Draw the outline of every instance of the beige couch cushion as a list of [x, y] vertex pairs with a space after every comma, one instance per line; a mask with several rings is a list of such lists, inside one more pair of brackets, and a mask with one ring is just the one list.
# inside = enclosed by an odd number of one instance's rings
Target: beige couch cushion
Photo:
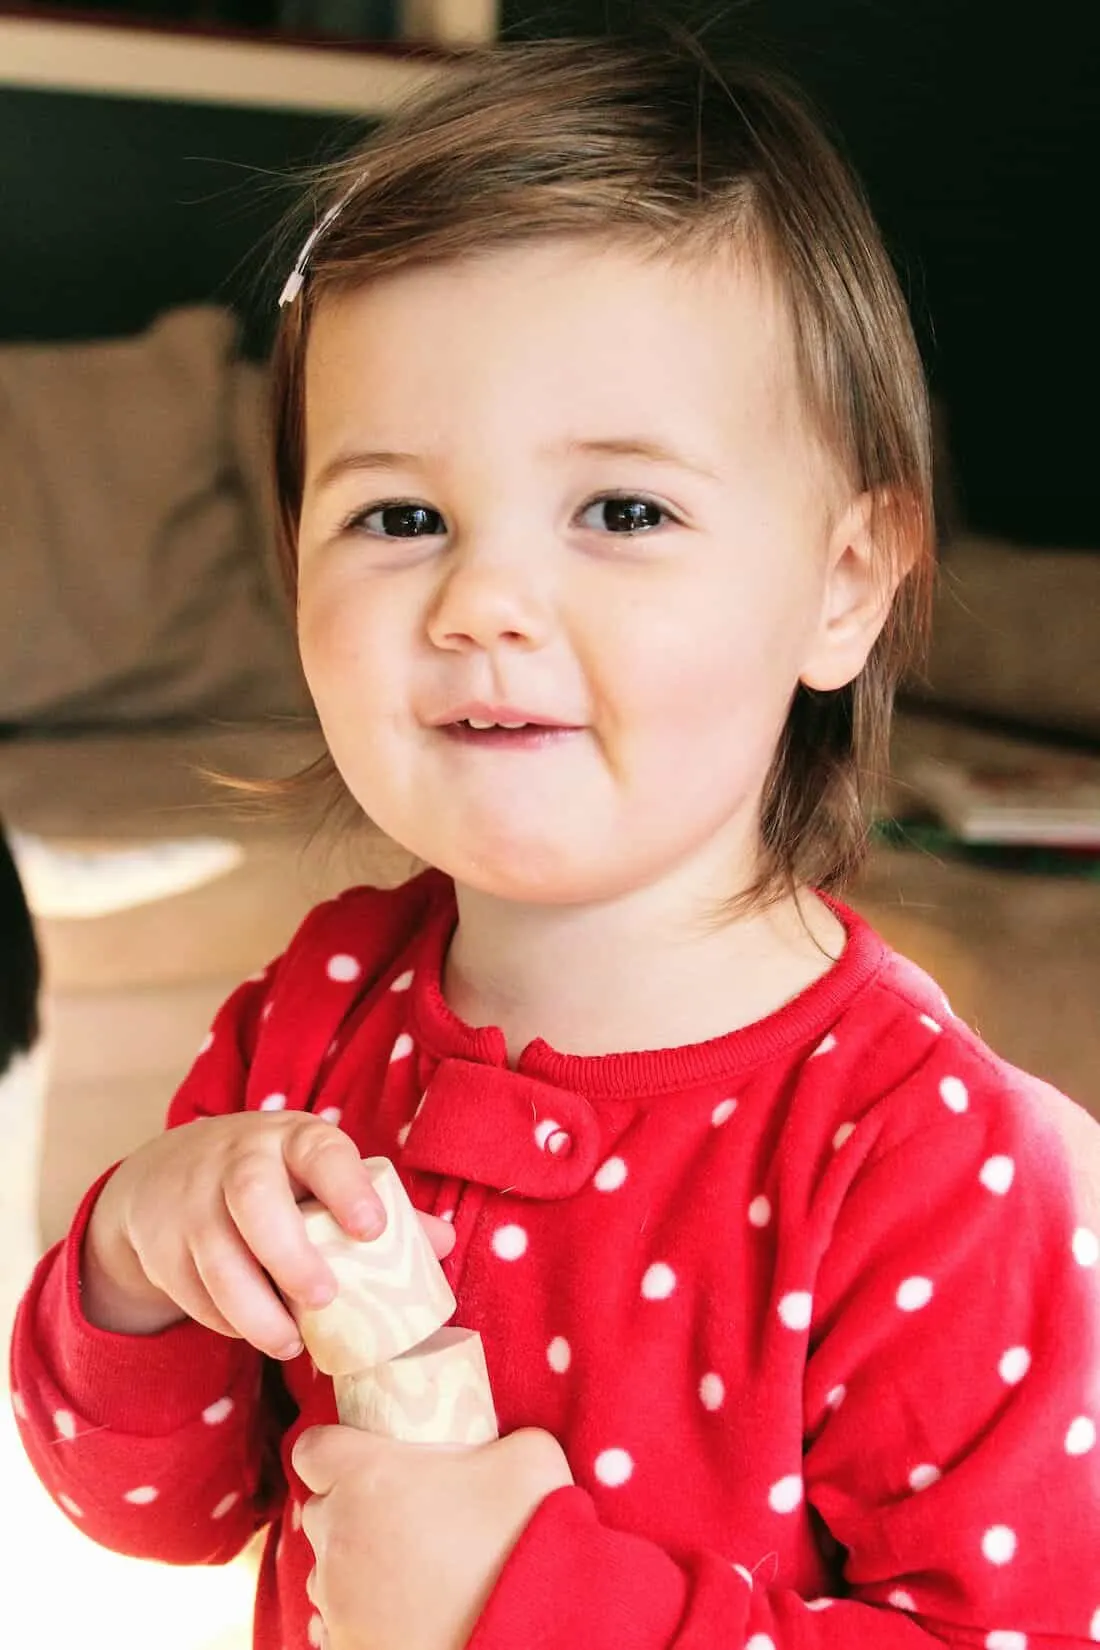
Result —
[[81, 726], [218, 717], [249, 719], [301, 709], [303, 693], [292, 636], [270, 563], [270, 520], [257, 478], [257, 425], [261, 415], [260, 371], [235, 360], [235, 324], [224, 311], [202, 307], [171, 312], [138, 338], [86, 344], [19, 345], [0, 348], [0, 723], [39, 726]]
[[911, 683], [912, 697], [956, 710], [995, 717], [1035, 727], [1100, 738], [1100, 554], [1024, 548], [970, 535], [951, 542], [945, 552], [935, 610], [932, 649], [925, 679]]

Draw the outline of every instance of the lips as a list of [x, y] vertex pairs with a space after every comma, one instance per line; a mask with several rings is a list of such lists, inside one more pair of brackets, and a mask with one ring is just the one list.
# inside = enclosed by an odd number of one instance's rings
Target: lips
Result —
[[456, 706], [440, 717], [433, 719], [433, 725], [445, 727], [467, 724], [492, 724], [513, 729], [525, 727], [563, 730], [579, 726], [537, 710], [502, 704], [492, 704], [485, 702], [469, 702]]
[[484, 729], [473, 729], [466, 720], [442, 725], [438, 731], [450, 742], [480, 749], [537, 750], [564, 743], [578, 737], [583, 729], [541, 724], [532, 724], [516, 729], [495, 726]]

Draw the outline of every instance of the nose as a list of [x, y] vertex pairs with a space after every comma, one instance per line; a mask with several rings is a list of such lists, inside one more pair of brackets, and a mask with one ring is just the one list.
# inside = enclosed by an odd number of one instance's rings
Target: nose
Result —
[[552, 629], [549, 597], [533, 566], [533, 555], [461, 548], [456, 551], [433, 602], [428, 619], [428, 635], [434, 646], [451, 651], [478, 649], [490, 651], [504, 643], [531, 651], [546, 644]]

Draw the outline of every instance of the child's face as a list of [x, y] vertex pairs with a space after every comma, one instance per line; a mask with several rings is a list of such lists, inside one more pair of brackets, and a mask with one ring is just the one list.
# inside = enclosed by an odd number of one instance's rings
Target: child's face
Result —
[[[401, 274], [322, 305], [308, 346], [304, 499], [300, 530], [300, 640], [303, 662], [331, 752], [352, 794], [376, 824], [418, 856], [483, 892], [534, 903], [592, 902], [663, 882], [726, 898], [753, 877], [761, 791], [800, 675], [820, 681], [835, 604], [835, 478], [803, 425], [787, 328], [765, 282], [731, 263], [694, 270], [640, 260], [626, 249], [562, 242], [513, 248], [478, 260]], [[434, 723], [474, 699], [539, 713], [582, 730], [535, 748], [458, 742]], [[685, 460], [585, 449], [586, 442], [659, 445]], [[629, 511], [599, 503], [607, 493], [636, 500], [634, 516], [659, 525], [628, 534]], [[422, 514], [379, 509], [406, 501]], [[415, 455], [366, 462], [365, 453]]]

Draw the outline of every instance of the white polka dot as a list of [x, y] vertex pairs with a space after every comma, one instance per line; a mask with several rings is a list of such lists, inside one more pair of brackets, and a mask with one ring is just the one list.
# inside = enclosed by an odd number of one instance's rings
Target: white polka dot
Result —
[[455, 1218], [455, 1210], [451, 1207], [440, 1212], [439, 1218], [453, 1224]]
[[675, 1291], [677, 1280], [672, 1268], [664, 1262], [656, 1262], [648, 1268], [642, 1280], [641, 1291], [644, 1298], [651, 1300], [662, 1300], [668, 1298]]
[[611, 1448], [601, 1452], [595, 1462], [595, 1473], [600, 1482], [609, 1487], [622, 1487], [633, 1475], [634, 1463], [628, 1452], [620, 1448]]
[[621, 1188], [628, 1176], [627, 1164], [620, 1156], [612, 1156], [605, 1161], [596, 1172], [593, 1183], [600, 1192], [612, 1192]]
[[912, 1595], [904, 1589], [894, 1589], [889, 1593], [887, 1602], [897, 1609], [912, 1612], [916, 1611], [916, 1604]]
[[999, 1195], [1005, 1195], [1012, 1185], [1015, 1173], [1015, 1164], [1011, 1157], [1004, 1155], [997, 1155], [988, 1159], [982, 1166], [979, 1176], [981, 1184], [992, 1193]]
[[13, 1390], [11, 1394], [11, 1400], [13, 1409], [16, 1416], [21, 1420], [25, 1422], [28, 1418], [28, 1413], [26, 1405], [21, 1393], [17, 1390]]
[[834, 1386], [826, 1395], [825, 1402], [827, 1408], [834, 1411], [840, 1407], [847, 1395], [847, 1387], [841, 1383]]
[[748, 1211], [748, 1219], [750, 1224], [759, 1229], [766, 1227], [771, 1220], [772, 1210], [770, 1201], [766, 1195], [760, 1194], [750, 1203]]
[[920, 1019], [921, 1024], [934, 1033], [938, 1034], [942, 1032], [942, 1026], [932, 1016], [925, 1014], [921, 1014]]
[[218, 1502], [211, 1512], [212, 1519], [218, 1520], [224, 1517], [240, 1499], [239, 1492], [231, 1491]]
[[736, 1099], [726, 1099], [715, 1106], [712, 1112], [711, 1121], [713, 1126], [719, 1127], [726, 1123], [735, 1113], [738, 1103]]
[[795, 1510], [802, 1502], [804, 1490], [802, 1477], [798, 1473], [784, 1477], [771, 1486], [768, 1495], [768, 1502], [773, 1511], [781, 1513], [789, 1513]]
[[847, 1141], [855, 1131], [855, 1123], [848, 1121], [839, 1126], [833, 1137], [832, 1143], [834, 1150], [839, 1150]]
[[743, 1579], [748, 1587], [752, 1590], [754, 1586], [754, 1582], [752, 1574], [743, 1566], [735, 1562], [732, 1566], [733, 1570]]
[[939, 1086], [940, 1097], [945, 1105], [952, 1111], [958, 1114], [966, 1112], [969, 1102], [968, 1090], [962, 1080], [954, 1076], [948, 1076], [943, 1078]]
[[319, 1120], [335, 1126], [341, 1122], [342, 1116], [342, 1108], [335, 1106], [328, 1106], [319, 1110], [316, 1114]]
[[85, 1515], [83, 1509], [70, 1497], [63, 1492], [58, 1494], [57, 1499], [59, 1504], [73, 1517], [77, 1519], [82, 1519]]
[[832, 1608], [837, 1601], [831, 1597], [823, 1596], [805, 1601], [805, 1609], [817, 1612]]
[[922, 1463], [913, 1468], [910, 1473], [908, 1481], [911, 1488], [916, 1492], [923, 1491], [939, 1481], [942, 1475], [940, 1470], [936, 1465], [929, 1463]]
[[411, 1129], [412, 1125], [411, 1121], [402, 1126], [396, 1133], [396, 1142], [402, 1147], [406, 1145]]
[[1016, 1553], [1017, 1539], [1015, 1532], [1007, 1526], [997, 1525], [987, 1529], [983, 1535], [981, 1545], [983, 1554], [989, 1562], [999, 1566], [1010, 1562]]
[[905, 1280], [898, 1289], [896, 1298], [898, 1307], [904, 1311], [916, 1311], [927, 1305], [933, 1294], [933, 1285], [929, 1279], [917, 1275]]
[[837, 1041], [836, 1037], [833, 1033], [829, 1033], [822, 1039], [813, 1052], [811, 1058], [818, 1057], [833, 1051], [837, 1045]]
[[302, 1505], [296, 1498], [292, 1500], [291, 1511], [291, 1524], [292, 1530], [296, 1532], [301, 1530], [302, 1526]]
[[390, 1054], [390, 1064], [407, 1057], [413, 1052], [414, 1046], [412, 1037], [407, 1033], [402, 1033], [396, 1039]]
[[725, 1386], [721, 1376], [714, 1372], [710, 1372], [703, 1375], [699, 1384], [699, 1397], [704, 1407], [709, 1411], [713, 1412], [720, 1409], [725, 1399]]
[[223, 1422], [232, 1413], [234, 1406], [232, 1398], [226, 1396], [217, 1400], [202, 1411], [202, 1419], [208, 1425], [217, 1425]]
[[214, 1041], [214, 1034], [212, 1030], [207, 1032], [200, 1045], [197, 1051], [198, 1056], [205, 1055], [212, 1048]]
[[572, 1138], [568, 1131], [562, 1129], [558, 1129], [549, 1136], [546, 1142], [546, 1150], [551, 1155], [561, 1155], [568, 1152], [572, 1144]]
[[1030, 1370], [1031, 1358], [1029, 1350], [1022, 1346], [1016, 1346], [1007, 1350], [999, 1360], [998, 1371], [1001, 1378], [1008, 1385], [1018, 1384]]
[[76, 1422], [72, 1413], [63, 1409], [58, 1409], [53, 1414], [52, 1420], [55, 1430], [60, 1437], [69, 1440], [75, 1439], [76, 1433]]
[[528, 1235], [522, 1227], [510, 1223], [499, 1228], [493, 1233], [492, 1248], [497, 1257], [510, 1262], [522, 1257], [528, 1248]]
[[984, 1642], [986, 1650], [1027, 1650], [1028, 1642], [1026, 1634], [1012, 1630], [993, 1630], [987, 1636]]
[[1094, 1232], [1085, 1227], [1080, 1227], [1073, 1233], [1072, 1250], [1077, 1263], [1083, 1267], [1093, 1267], [1100, 1258], [1100, 1240]]
[[1089, 1635], [1090, 1639], [1094, 1642], [1100, 1642], [1100, 1608], [1098, 1608], [1092, 1619], [1090, 1626]]
[[785, 1294], [779, 1302], [778, 1311], [779, 1317], [786, 1327], [793, 1330], [803, 1330], [809, 1327], [812, 1314], [812, 1295], [805, 1291], [796, 1291]]
[[561, 1336], [556, 1336], [550, 1341], [546, 1355], [549, 1366], [554, 1373], [563, 1374], [570, 1368], [572, 1354], [570, 1344], [566, 1338]]
[[261, 1101], [259, 1109], [263, 1111], [277, 1111], [287, 1108], [287, 1096], [283, 1093], [276, 1092], [268, 1095]]
[[545, 1150], [549, 1138], [560, 1129], [560, 1125], [555, 1119], [544, 1119], [537, 1123], [534, 1129], [534, 1135], [536, 1143], [541, 1149]]
[[397, 992], [402, 992], [407, 990], [411, 985], [414, 975], [411, 969], [404, 972], [395, 979], [392, 984], [390, 990]]
[[149, 1505], [159, 1497], [159, 1490], [153, 1485], [143, 1485], [125, 1492], [123, 1498], [126, 1502], [136, 1505]]
[[774, 1639], [764, 1633], [754, 1633], [746, 1643], [745, 1650], [776, 1650]]
[[307, 1627], [307, 1635], [313, 1650], [323, 1650], [325, 1642], [325, 1631], [322, 1619], [319, 1614], [314, 1613], [310, 1618]]
[[361, 970], [361, 965], [357, 959], [347, 954], [336, 954], [329, 958], [326, 969], [327, 976], [332, 981], [338, 983], [351, 983], [359, 977]]
[[1079, 1416], [1071, 1424], [1065, 1437], [1065, 1452], [1072, 1456], [1080, 1456], [1088, 1453], [1095, 1447], [1097, 1439], [1097, 1429], [1095, 1424], [1089, 1417]]

